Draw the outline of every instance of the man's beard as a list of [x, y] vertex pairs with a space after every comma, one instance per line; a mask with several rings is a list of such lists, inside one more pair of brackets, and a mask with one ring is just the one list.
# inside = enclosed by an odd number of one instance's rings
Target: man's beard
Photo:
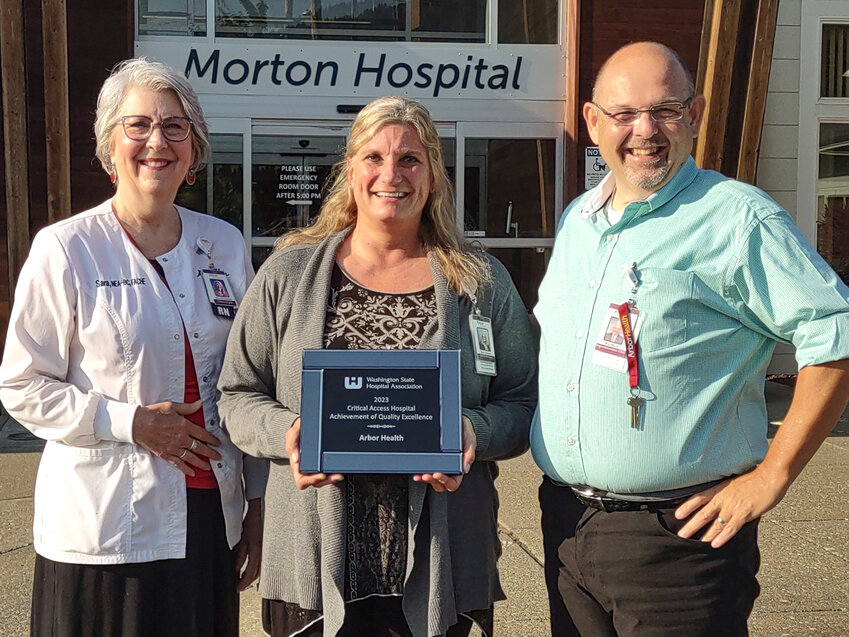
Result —
[[631, 167], [626, 164], [625, 169], [625, 176], [630, 183], [646, 191], [653, 191], [665, 180], [670, 168], [670, 163], [666, 160], [663, 164], [654, 168], [644, 167], [641, 169]]

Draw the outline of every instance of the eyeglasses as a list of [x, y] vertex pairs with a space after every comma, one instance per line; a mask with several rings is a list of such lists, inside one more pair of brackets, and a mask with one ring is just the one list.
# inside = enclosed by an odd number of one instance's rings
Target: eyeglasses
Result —
[[169, 141], [178, 142], [186, 140], [191, 132], [192, 120], [188, 118], [179, 116], [166, 117], [159, 123], [154, 123], [152, 118], [142, 115], [130, 115], [119, 118], [125, 134], [130, 139], [136, 141], [144, 141], [148, 139], [156, 126], [159, 126], [164, 137]]
[[660, 123], [665, 123], [677, 121], [682, 119], [686, 108], [688, 107], [693, 98], [692, 95], [683, 102], [666, 102], [654, 105], [648, 108], [642, 109], [621, 109], [613, 112], [609, 112], [594, 101], [590, 102], [604, 114], [614, 120], [617, 125], [627, 126], [636, 122], [639, 118], [641, 113], [648, 112], [653, 121]]

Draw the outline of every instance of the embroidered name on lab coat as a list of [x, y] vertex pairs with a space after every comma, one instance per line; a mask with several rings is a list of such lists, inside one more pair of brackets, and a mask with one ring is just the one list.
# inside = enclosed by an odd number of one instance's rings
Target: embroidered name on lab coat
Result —
[[95, 280], [95, 288], [104, 287], [115, 287], [128, 286], [147, 285], [146, 277], [142, 277], [140, 278], [128, 278], [113, 280]]

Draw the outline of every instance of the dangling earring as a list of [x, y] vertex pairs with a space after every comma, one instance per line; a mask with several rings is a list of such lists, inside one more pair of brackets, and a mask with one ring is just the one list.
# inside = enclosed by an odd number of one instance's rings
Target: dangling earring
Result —
[[108, 173], [109, 175], [110, 181], [113, 185], [116, 184], [117, 180], [117, 174], [114, 168], [115, 167], [111, 167]]
[[187, 185], [191, 186], [195, 183], [196, 179], [195, 168], [194, 170], [193, 168], [188, 170], [186, 177], [186, 181]]

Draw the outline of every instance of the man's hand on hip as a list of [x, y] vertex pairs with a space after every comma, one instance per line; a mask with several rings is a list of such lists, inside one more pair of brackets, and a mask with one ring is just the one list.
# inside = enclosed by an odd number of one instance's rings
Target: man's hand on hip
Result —
[[683, 538], [691, 538], [701, 529], [705, 529], [700, 539], [705, 542], [710, 542], [713, 548], [719, 548], [731, 539], [748, 522], [758, 518], [778, 504], [786, 492], [783, 480], [777, 480], [768, 476], [759, 467], [749, 472], [725, 481], [693, 496], [675, 510], [675, 516], [679, 519], [690, 518], [677, 534]]
[[792, 401], [785, 417], [762, 463], [753, 470], [723, 482], [689, 499], [675, 511], [678, 520], [693, 516], [678, 533], [681, 537], [690, 538], [700, 529], [708, 526], [701, 538], [717, 549], [729, 541], [748, 522], [762, 515], [778, 504], [790, 486], [835, 426], [849, 399], [849, 359], [807, 366], [799, 372]]

